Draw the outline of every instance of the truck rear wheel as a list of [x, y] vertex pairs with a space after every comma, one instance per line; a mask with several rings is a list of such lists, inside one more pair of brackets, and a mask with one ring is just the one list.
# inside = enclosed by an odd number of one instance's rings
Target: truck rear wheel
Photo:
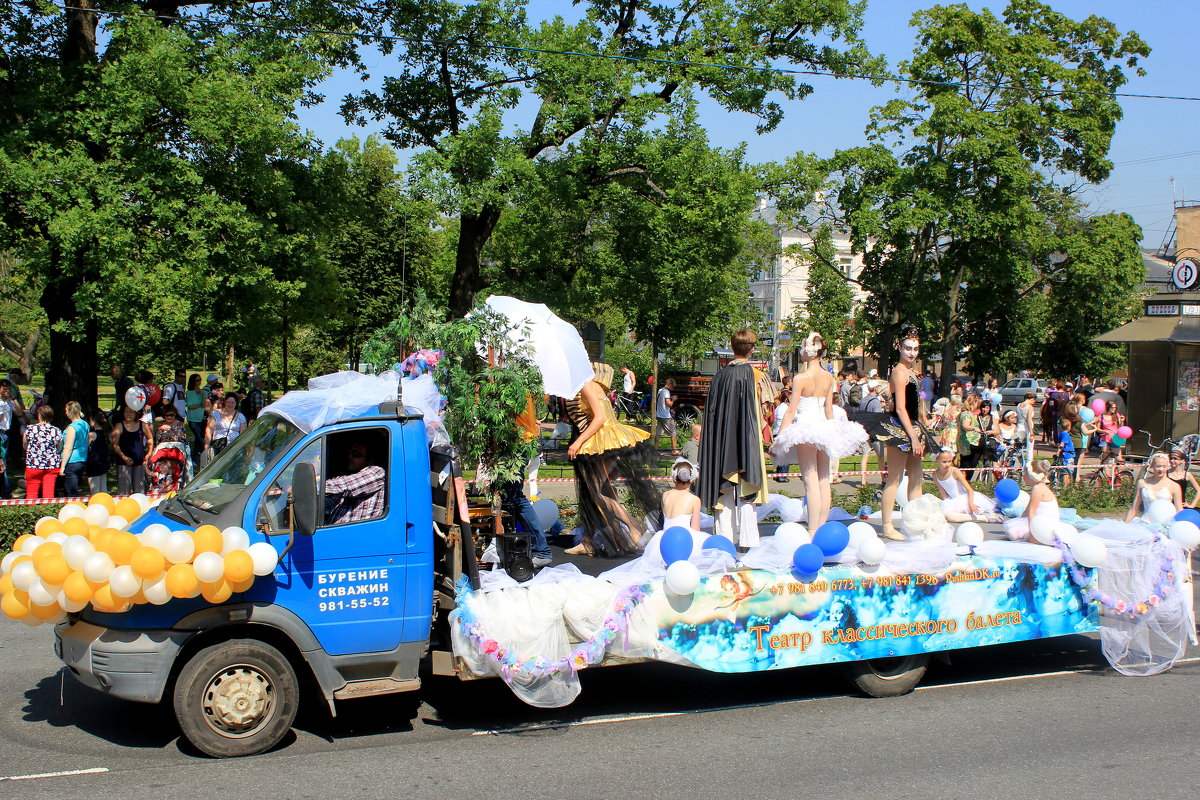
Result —
[[909, 693], [918, 685], [926, 670], [929, 659], [928, 654], [916, 654], [907, 656], [850, 662], [846, 666], [847, 675], [859, 690], [870, 697], [894, 697]]
[[299, 690], [296, 674], [288, 660], [273, 646], [251, 639], [239, 639], [219, 643], [197, 651], [181, 670], [175, 684], [173, 701], [176, 718], [183, 734], [192, 745], [210, 756], [227, 757], [251, 755], [265, 751], [277, 744], [290, 729], [297, 713]]

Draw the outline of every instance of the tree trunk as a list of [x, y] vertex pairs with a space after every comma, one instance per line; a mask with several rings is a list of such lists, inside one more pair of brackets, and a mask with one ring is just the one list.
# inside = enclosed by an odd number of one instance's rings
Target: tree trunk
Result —
[[234, 388], [234, 380], [235, 358], [234, 345], [230, 344], [228, 347], [226, 361], [226, 383], [227, 391], [232, 391]]
[[451, 281], [449, 304], [451, 316], [455, 318], [465, 316], [474, 305], [476, 292], [483, 287], [480, 269], [482, 249], [490, 238], [500, 217], [500, 208], [486, 204], [477, 214], [463, 214], [460, 218], [460, 230], [457, 248], [455, 271]]
[[78, 262], [74, 269], [66, 268], [61, 263], [61, 257], [56, 248], [51, 257], [53, 262], [50, 274], [60, 276], [49, 281], [42, 293], [41, 304], [47, 315], [50, 340], [50, 364], [45, 377], [46, 397], [52, 408], [60, 413], [68, 401], [78, 401], [87, 415], [98, 408], [97, 385], [98, 363], [96, 344], [98, 337], [97, 323], [89, 314], [81, 314], [75, 302], [75, 290], [96, 278], [84, 271], [82, 252], [77, 252], [74, 259]]
[[955, 323], [957, 319], [957, 310], [964, 270], [961, 260], [949, 289], [949, 294], [947, 300], [946, 313], [943, 323], [942, 368], [939, 395], [949, 397], [953, 376], [956, 371], [957, 341], [958, 334]]
[[658, 446], [657, 395], [660, 388], [659, 383], [659, 349], [656, 341], [652, 340], [651, 344], [652, 348], [652, 373], [653, 379], [651, 389], [651, 395], [649, 403], [651, 418], [651, 439], [657, 451]]
[[283, 329], [283, 334], [281, 354], [282, 358], [282, 382], [281, 391], [285, 393], [288, 389], [289, 372], [288, 357], [288, 340], [289, 332], [285, 321]]

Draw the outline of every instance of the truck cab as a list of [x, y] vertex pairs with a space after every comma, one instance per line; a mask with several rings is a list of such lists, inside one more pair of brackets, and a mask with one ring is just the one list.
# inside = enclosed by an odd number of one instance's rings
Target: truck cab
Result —
[[[288, 731], [295, 716], [301, 680], [315, 684], [335, 714], [337, 700], [418, 689], [418, 667], [428, 648], [437, 599], [434, 589], [435, 511], [445, 532], [452, 530], [452, 476], [458, 466], [450, 453], [434, 451], [435, 472], [431, 472], [431, 452], [420, 414], [386, 402], [371, 411], [310, 429], [269, 411], [253, 423], [176, 496], [165, 500], [129, 526], [136, 533], [157, 522], [175, 531], [206, 525], [243, 527], [252, 542], [269, 541], [281, 555], [273, 575], [258, 577], [249, 589], [215, 605], [200, 597], [173, 599], [163, 605], [139, 604], [120, 614], [100, 613], [89, 607], [56, 626], [56, 652], [82, 683], [121, 698], [154, 703], [170, 697], [183, 732], [199, 749], [216, 756], [244, 755], [270, 748]], [[382, 486], [366, 501], [336, 489], [366, 461], [384, 471]], [[447, 584], [442, 603], [453, 596], [453, 583]]]

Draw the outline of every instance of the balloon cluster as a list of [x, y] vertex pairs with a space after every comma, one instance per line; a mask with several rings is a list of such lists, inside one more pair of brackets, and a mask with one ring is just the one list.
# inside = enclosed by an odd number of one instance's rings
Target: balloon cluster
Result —
[[885, 545], [870, 525], [864, 522], [855, 522], [848, 526], [839, 521], [829, 521], [820, 526], [811, 537], [806, 528], [798, 523], [789, 522], [781, 524], [775, 531], [776, 546], [783, 552], [792, 551], [792, 566], [798, 574], [804, 576], [816, 575], [826, 559], [837, 557], [849, 548], [854, 548], [860, 561], [868, 565], [878, 565], [886, 554]]
[[148, 498], [140, 494], [117, 500], [102, 492], [91, 497], [88, 504], [67, 503], [56, 517], [41, 517], [33, 533], [21, 536], [14, 543], [13, 551], [0, 560], [0, 609], [6, 617], [33, 625], [57, 621], [90, 605], [99, 612], [120, 613], [139, 603], [161, 605], [173, 598], [203, 597], [211, 603], [222, 603], [234, 593], [248, 590], [256, 576], [271, 575], [279, 558], [270, 543], [250, 544], [248, 534], [238, 526], [221, 530], [209, 524], [193, 531], [172, 531], [166, 525], [152, 524], [136, 535], [125, 529], [151, 506]]
[[[667, 567], [664, 583], [670, 593], [681, 596], [691, 595], [698, 587], [701, 577], [698, 567], [689, 560], [695, 551], [695, 540], [691, 531], [681, 526], [674, 526], [665, 530], [659, 542], [659, 554]], [[711, 535], [703, 540], [700, 550], [720, 550], [737, 558], [736, 548], [730, 540], [718, 535]]]

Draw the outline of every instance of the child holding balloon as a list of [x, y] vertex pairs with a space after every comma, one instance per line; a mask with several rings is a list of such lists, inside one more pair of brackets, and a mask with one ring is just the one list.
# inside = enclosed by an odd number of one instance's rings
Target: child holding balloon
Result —
[[1131, 522], [1140, 515], [1148, 517], [1154, 522], [1166, 521], [1158, 517], [1158, 512], [1151, 513], [1155, 503], [1165, 500], [1170, 501], [1174, 507], [1172, 513], [1178, 513], [1183, 508], [1182, 493], [1179, 484], [1167, 477], [1170, 467], [1168, 455], [1162, 453], [1157, 453], [1152, 456], [1148, 465], [1149, 474], [1138, 482], [1134, 500], [1124, 522]]
[[1029, 493], [1029, 501], [1023, 513], [1018, 517], [1004, 521], [1004, 530], [1007, 538], [1016, 541], [1027, 541], [1030, 537], [1030, 527], [1033, 520], [1039, 517], [1048, 517], [1057, 522], [1059, 518], [1059, 508], [1057, 498], [1047, 484], [1047, 480], [1050, 468], [1044, 460], [1036, 460], [1030, 464], [1026, 470], [1026, 480], [1031, 486]]

